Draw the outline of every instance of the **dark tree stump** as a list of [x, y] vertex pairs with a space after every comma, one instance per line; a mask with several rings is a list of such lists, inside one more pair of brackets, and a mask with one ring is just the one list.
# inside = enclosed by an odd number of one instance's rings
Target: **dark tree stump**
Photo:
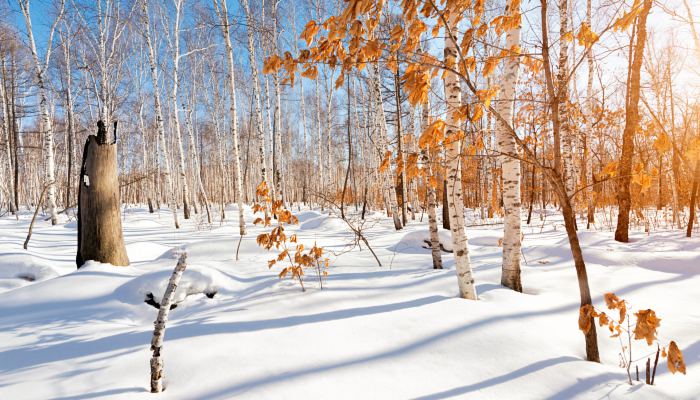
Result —
[[77, 267], [80, 268], [86, 261], [91, 260], [121, 266], [128, 266], [129, 262], [124, 243], [122, 231], [120, 209], [120, 189], [117, 171], [117, 148], [115, 143], [106, 143], [106, 132], [103, 122], [98, 121], [98, 135], [90, 135], [85, 144], [79, 185], [78, 210], [78, 248], [76, 258]]

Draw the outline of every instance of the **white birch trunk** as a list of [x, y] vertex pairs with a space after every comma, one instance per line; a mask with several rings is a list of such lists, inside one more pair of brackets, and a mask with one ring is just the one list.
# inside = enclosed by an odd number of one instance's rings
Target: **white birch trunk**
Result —
[[[430, 148], [421, 149], [422, 167], [426, 169], [425, 176], [427, 192], [426, 198], [429, 226], [431, 252], [434, 269], [442, 269], [442, 264], [441, 253], [437, 222], [436, 211], [437, 202], [436, 189], [433, 184], [433, 180], [437, 186], [439, 183], [434, 179], [430, 157]], [[430, 103], [424, 103], [422, 111], [422, 116], [421, 120], [423, 129], [426, 129], [430, 124]]]
[[[255, 126], [259, 148], [258, 149], [262, 180], [266, 183], [270, 191], [274, 191], [274, 187], [272, 186], [268, 176], [267, 165], [267, 149], [261, 105], [261, 90], [260, 79], [258, 73], [253, 31], [253, 19], [250, 10], [248, 0], [241, 0], [246, 16], [247, 29], [247, 42], [249, 53], [249, 59], [253, 83], [253, 100], [255, 116]], [[225, 9], [225, 0], [221, 2]]]
[[559, 0], [560, 32], [560, 48], [558, 78], [558, 89], [559, 115], [561, 127], [562, 153], [562, 160], [563, 172], [567, 194], [571, 199], [573, 205], [575, 204], [572, 196], [575, 190], [575, 183], [573, 155], [573, 132], [570, 122], [568, 101], [569, 101], [568, 81], [569, 69], [569, 65], [568, 41], [564, 39], [565, 35], [569, 33], [568, 0]]
[[179, 283], [187, 265], [186, 262], [187, 256], [184, 252], [179, 258], [176, 266], [169, 280], [167, 288], [161, 301], [157, 318], [154, 323], [154, 332], [151, 343], [152, 356], [150, 360], [151, 376], [151, 393], [158, 393], [163, 391], [163, 366], [162, 351], [165, 333], [165, 327], [168, 320], [171, 305]]
[[326, 180], [325, 173], [323, 158], [323, 151], [322, 140], [323, 136], [322, 132], [321, 107], [320, 87], [318, 78], [315, 82], [316, 110], [317, 142], [317, 156], [318, 166], [320, 177], [318, 184], [318, 192], [323, 193]]
[[[450, 227], [452, 238], [454, 256], [460, 296], [466, 299], [477, 300], [477, 294], [470, 261], [464, 214], [464, 208], [461, 177], [461, 149], [464, 139], [455, 139], [459, 134], [459, 127], [453, 117], [452, 111], [461, 106], [461, 91], [457, 75], [447, 70], [443, 74], [447, 107], [446, 134], [447, 190], [447, 197]], [[451, 18], [448, 27], [448, 33], [451, 37], [445, 37], [444, 60], [446, 65], [456, 66], [456, 62], [458, 53], [456, 47], [457, 39], [455, 35], [456, 25]]]
[[180, 35], [180, 23], [181, 11], [183, 0], [174, 0], [175, 10], [175, 22], [173, 34], [174, 36], [173, 54], [172, 89], [170, 95], [173, 119], [173, 130], [175, 137], [178, 153], [178, 170], [183, 190], [183, 211], [185, 220], [190, 218], [189, 202], [191, 197], [185, 167], [185, 157], [180, 126], [178, 103], [179, 77], [180, 45], [179, 37]]
[[141, 3], [145, 29], [145, 38], [148, 50], [149, 64], [153, 86], [156, 123], [159, 144], [161, 156], [163, 161], [162, 164], [166, 187], [169, 205], [172, 211], [175, 228], [179, 230], [179, 224], [177, 212], [177, 203], [175, 197], [171, 173], [170, 162], [166, 142], [162, 108], [160, 100], [160, 91], [156, 60], [152, 37], [151, 38], [150, 18], [148, 12], [148, 0], [142, 0]]
[[[242, 177], [240, 163], [240, 151], [238, 134], [236, 96], [235, 73], [233, 57], [233, 48], [231, 42], [226, 0], [220, 0], [220, 10], [218, 7], [219, 0], [213, 0], [217, 6], [222, 24], [222, 31], [226, 47], [229, 82], [230, 100], [230, 116], [232, 143], [233, 147], [235, 191], [239, 214], [239, 233], [242, 237], [246, 233], [244, 215], [242, 188]], [[251, 69], [256, 70], [254, 64]]]
[[[201, 173], [201, 167], [200, 160], [196, 144], [192, 122], [192, 109], [194, 106], [194, 98], [187, 110], [185, 118], [186, 128], [188, 135], [189, 145], [194, 169], [193, 173], [199, 191], [202, 197], [207, 214], [207, 220], [210, 225], [212, 221], [208, 196], [203, 184]], [[197, 93], [194, 89], [192, 92]], [[194, 80], [192, 84], [194, 87]]]
[[54, 149], [52, 125], [49, 110], [45, 73], [49, 65], [54, 32], [57, 24], [63, 15], [64, 7], [64, 0], [61, 1], [59, 14], [50, 30], [47, 48], [44, 62], [42, 63], [39, 58], [34, 37], [29, 7], [29, 0], [19, 0], [20, 6], [25, 22], [35, 70], [36, 83], [38, 87], [41, 128], [43, 143], [44, 171], [44, 186], [47, 186], [46, 200], [52, 225], [56, 225], [58, 221], [56, 206], [55, 165], [53, 150]]
[[8, 183], [7, 187], [9, 208], [10, 212], [16, 212], [13, 198], [14, 189], [13, 184], [14, 180], [11, 176], [13, 169], [10, 141], [10, 123], [11, 115], [5, 85], [6, 75], [5, 60], [0, 55], [0, 71], [2, 72], [2, 76], [0, 80], [0, 108], [2, 108], [3, 116], [3, 136], [6, 144], [5, 148], [6, 156], [5, 168], [9, 175], [3, 179]]
[[[518, 148], [514, 138], [509, 131], [509, 127], [500, 120], [496, 121], [496, 139], [501, 160], [503, 184], [504, 221], [503, 256], [501, 284], [522, 293], [520, 261], [521, 247], [521, 177], [520, 162], [518, 158]], [[504, 70], [501, 79], [502, 89], [494, 108], [506, 121], [511, 122], [513, 118], [516, 87], [518, 82], [519, 72], [519, 57], [515, 55], [509, 55], [504, 61]], [[519, 25], [510, 29], [506, 34], [506, 49], [512, 49], [520, 45], [520, 32], [521, 28]], [[507, 15], [520, 12], [520, 10], [506, 10]]]
[[327, 180], [329, 186], [327, 189], [327, 193], [330, 197], [334, 192], [334, 188], [336, 181], [334, 171], [335, 170], [332, 166], [332, 148], [331, 144], [332, 134], [331, 135], [332, 129], [333, 114], [332, 114], [335, 86], [333, 82], [333, 75], [331, 72], [331, 77], [327, 80], [328, 88], [326, 102], [327, 100], [326, 119], [326, 138], [325, 169], [328, 175]]
[[[282, 145], [282, 135], [281, 116], [282, 112], [281, 105], [281, 87], [278, 71], [272, 75], [273, 80], [275, 99], [274, 130], [274, 139], [276, 149], [275, 156], [274, 170], [276, 187], [275, 192], [284, 203], [286, 201], [284, 191], [285, 187], [284, 182], [283, 168], [284, 152]], [[273, 39], [274, 43], [273, 48], [275, 53], [279, 53], [278, 39], [279, 41], [278, 33], [279, 29], [278, 24], [278, 17], [277, 13], [279, 0], [273, 0], [272, 10], [273, 28]]]
[[[371, 66], [373, 76], [371, 77], [372, 83], [373, 101], [375, 112], [375, 122], [378, 129], [380, 145], [379, 144], [380, 151], [384, 153], [379, 155], [381, 161], [385, 154], [391, 151], [388, 142], [388, 132], [381, 94], [380, 75], [379, 67], [376, 63]], [[395, 178], [390, 165], [382, 174], [383, 191], [388, 206], [391, 211], [395, 228], [397, 231], [403, 228], [400, 216], [398, 212], [398, 204], [395, 187]]]

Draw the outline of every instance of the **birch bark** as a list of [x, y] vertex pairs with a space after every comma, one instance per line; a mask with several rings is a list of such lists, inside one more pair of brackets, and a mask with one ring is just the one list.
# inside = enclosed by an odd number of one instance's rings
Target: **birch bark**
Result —
[[148, 50], [149, 64], [153, 86], [156, 123], [160, 152], [161, 156], [163, 160], [162, 165], [163, 169], [162, 171], [165, 181], [169, 206], [172, 212], [175, 228], [179, 230], [179, 224], [177, 212], [177, 203], [175, 197], [171, 173], [170, 161], [166, 142], [162, 108], [160, 100], [160, 89], [153, 41], [151, 36], [150, 19], [148, 12], [148, 0], [142, 0], [141, 4], [143, 16], [143, 22], [145, 26], [145, 38]]
[[168, 320], [171, 304], [182, 276], [187, 266], [186, 262], [187, 256], [184, 252], [178, 260], [177, 264], [169, 280], [165, 293], [161, 301], [157, 318], [154, 323], [155, 327], [151, 343], [152, 356], [150, 360], [151, 374], [151, 393], [158, 393], [163, 391], [163, 366], [162, 351], [165, 333], [165, 326]]
[[[520, 261], [521, 247], [521, 171], [517, 145], [515, 139], [502, 121], [499, 118], [496, 122], [496, 138], [500, 154], [503, 183], [504, 224], [503, 253], [501, 284], [522, 293]], [[499, 100], [495, 105], [496, 111], [507, 121], [513, 121], [515, 93], [519, 75], [519, 57], [515, 54], [510, 54], [504, 61], [504, 69], [501, 81], [503, 85]], [[516, 48], [520, 43], [520, 24], [506, 31], [506, 49]], [[506, 9], [506, 15], [511, 16], [521, 11]]]
[[[445, 70], [443, 77], [446, 101], [448, 110], [446, 124], [447, 199], [450, 225], [458, 284], [461, 297], [472, 300], [477, 300], [477, 294], [469, 256], [468, 241], [465, 227], [463, 198], [461, 176], [461, 150], [463, 142], [463, 134], [459, 131], [458, 122], [454, 119], [452, 111], [461, 106], [461, 91], [458, 79], [455, 73]], [[452, 17], [448, 21], [444, 52], [444, 64], [455, 68], [458, 52], [456, 47], [457, 39], [455, 35], [456, 25]]]
[[[252, 79], [253, 91], [253, 98], [255, 117], [255, 126], [258, 143], [258, 149], [262, 180], [265, 182], [272, 192], [274, 189], [269, 179], [267, 168], [267, 148], [263, 122], [261, 98], [261, 88], [255, 53], [255, 47], [253, 31], [253, 18], [250, 9], [248, 0], [241, 0], [246, 17], [247, 30], [247, 41]], [[221, 0], [222, 7], [225, 8], [225, 0]]]
[[[391, 152], [388, 141], [388, 131], [381, 93], [380, 76], [379, 67], [376, 63], [371, 66], [372, 74], [372, 93], [373, 97], [372, 101], [375, 109], [374, 115], [377, 128], [376, 130], [379, 134], [379, 147], [380, 151], [385, 153], [380, 155], [380, 159], [386, 155], [390, 157]], [[403, 228], [400, 216], [398, 212], [397, 197], [394, 188], [395, 179], [390, 164], [382, 174], [382, 180], [384, 196], [388, 207], [391, 211], [395, 229], [400, 230]]]
[[[423, 168], [425, 168], [425, 178], [427, 191], [426, 198], [429, 226], [431, 251], [433, 266], [434, 269], [442, 269], [442, 261], [436, 213], [437, 202], [436, 191], [436, 186], [439, 184], [433, 175], [432, 167], [430, 157], [430, 148], [421, 149], [421, 160]], [[421, 124], [424, 130], [430, 125], [430, 104], [427, 102], [423, 104], [421, 119]]]
[[51, 119], [49, 111], [45, 73], [48, 69], [53, 43], [53, 36], [57, 25], [63, 15], [64, 10], [65, 0], [61, 0], [59, 13], [50, 30], [47, 48], [43, 63], [40, 61], [33, 32], [31, 17], [29, 9], [29, 0], [19, 0], [20, 8], [25, 20], [30, 48], [34, 65], [36, 83], [38, 88], [41, 128], [43, 142], [44, 170], [44, 184], [47, 188], [46, 199], [52, 225], [56, 225], [58, 221], [56, 205], [55, 169], [53, 132]]
[[[242, 179], [240, 163], [240, 152], [237, 123], [236, 89], [235, 80], [233, 54], [233, 49], [230, 37], [230, 33], [228, 15], [226, 0], [214, 0], [220, 18], [222, 23], [222, 31], [226, 47], [227, 63], [229, 73], [230, 109], [230, 118], [234, 163], [234, 169], [235, 191], [238, 207], [239, 221], [239, 233], [242, 237], [246, 233], [244, 215], [242, 189]], [[257, 68], [252, 68], [254, 72]], [[264, 166], [263, 167], [263, 173], [265, 173]]]

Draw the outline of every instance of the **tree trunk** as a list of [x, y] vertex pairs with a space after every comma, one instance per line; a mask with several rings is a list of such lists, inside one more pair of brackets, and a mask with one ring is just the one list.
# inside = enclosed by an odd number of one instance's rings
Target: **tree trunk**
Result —
[[646, 21], [652, 5], [653, 0], [645, 0], [636, 23], [636, 42], [630, 65], [630, 76], [628, 85], [625, 126], [623, 134], [622, 152], [618, 172], [617, 198], [618, 202], [618, 217], [614, 240], [621, 242], [629, 242], [629, 217], [631, 206], [631, 195], [630, 190], [633, 158], [634, 152], [634, 138], [639, 125], [639, 113], [638, 106], [640, 95], [640, 76], [646, 38]]
[[177, 206], [172, 179], [170, 163], [165, 135], [165, 131], [162, 108], [160, 98], [159, 80], [153, 42], [151, 35], [150, 24], [150, 18], [148, 13], [147, 0], [142, 0], [141, 3], [145, 28], [145, 35], [148, 51], [149, 64], [153, 87], [156, 124], [160, 151], [163, 161], [163, 173], [165, 180], [169, 206], [173, 215], [174, 224], [176, 229], [180, 229], [177, 212]]
[[[446, 121], [446, 132], [445, 136], [447, 144], [447, 198], [454, 256], [460, 296], [466, 299], [477, 300], [477, 295], [468, 250], [468, 242], [464, 217], [464, 207], [461, 176], [461, 153], [464, 133], [460, 132], [452, 111], [456, 109], [462, 105], [461, 98], [461, 89], [456, 74], [445, 70], [443, 74], [446, 100], [448, 111]], [[450, 18], [448, 29], [450, 37], [445, 38], [444, 61], [446, 65], [456, 65], [457, 53], [456, 47], [457, 39], [453, 36], [457, 25]]]
[[[570, 123], [569, 108], [569, 64], [568, 41], [564, 37], [569, 34], [568, 0], [559, 0], [560, 32], [559, 41], [560, 45], [559, 66], [557, 79], [558, 83], [558, 95], [557, 101], [559, 105], [559, 117], [561, 145], [561, 160], [566, 187], [568, 196], [572, 197], [575, 190], [575, 184], [573, 156], [573, 130]], [[571, 199], [572, 204], [576, 202], [571, 197]]]
[[80, 180], [78, 204], [78, 249], [76, 257], [76, 264], [79, 269], [87, 260], [92, 260], [119, 266], [128, 266], [129, 262], [124, 243], [121, 224], [120, 201], [120, 188], [117, 170], [117, 147], [115, 143], [106, 143], [104, 139], [106, 134], [103, 122], [98, 121], [98, 136], [90, 135], [87, 140], [84, 149]]
[[[263, 122], [261, 96], [261, 88], [257, 65], [257, 61], [255, 55], [255, 47], [253, 31], [255, 24], [249, 7], [248, 0], [242, 0], [241, 4], [243, 5], [246, 17], [247, 42], [249, 55], [249, 60], [252, 78], [253, 94], [253, 104], [255, 112], [255, 130], [258, 142], [258, 154], [261, 174], [261, 178], [273, 194], [274, 188], [269, 179], [267, 167], [267, 152], [266, 139]], [[222, 0], [221, 7], [226, 8], [226, 1]]]
[[694, 223], [696, 203], [698, 188], [700, 184], [700, 160], [698, 160], [695, 166], [693, 183], [691, 193], [691, 197], [689, 207], [689, 220], [687, 228], [686, 236], [691, 238]]
[[450, 230], [450, 223], [448, 205], [447, 196], [448, 198], [447, 192], [448, 194], [447, 187], [447, 180], [443, 178], [442, 183], [442, 215], [443, 229]]
[[50, 31], [49, 35], [47, 52], [44, 62], [40, 62], [34, 38], [28, 0], [20, 0], [20, 7], [25, 20], [30, 47], [34, 65], [36, 82], [38, 89], [40, 120], [41, 132], [43, 140], [44, 172], [44, 184], [48, 186], [46, 199], [52, 225], [56, 225], [58, 222], [56, 207], [56, 198], [54, 149], [53, 131], [48, 101], [46, 78], [45, 73], [48, 68], [49, 64], [54, 31], [57, 24], [63, 13], [64, 5], [64, 0], [61, 1], [60, 10], [59, 14]]
[[152, 356], [150, 361], [151, 373], [151, 393], [158, 393], [164, 391], [163, 382], [163, 366], [162, 353], [165, 331], [165, 326], [168, 320], [171, 304], [176, 293], [177, 287], [186, 268], [186, 262], [187, 256], [184, 252], [179, 258], [176, 266], [171, 276], [162, 300], [161, 300], [157, 318], [154, 323], [155, 327], [151, 343]]
[[[428, 215], [430, 238], [430, 243], [432, 259], [434, 269], [442, 269], [442, 265], [441, 252], [438, 229], [436, 217], [436, 189], [437, 181], [433, 175], [430, 157], [430, 148], [421, 149], [422, 164], [425, 169], [426, 199]], [[422, 129], [426, 129], [430, 124], [430, 105], [427, 101], [423, 106], [421, 118]]]
[[[222, 31], [226, 46], [230, 97], [230, 114], [231, 132], [233, 149], [234, 167], [235, 194], [237, 199], [239, 219], [239, 233], [241, 237], [246, 234], [243, 204], [241, 170], [240, 165], [240, 153], [237, 123], [236, 92], [233, 55], [233, 48], [231, 42], [226, 0], [221, 0], [219, 14], [222, 24]], [[267, 182], [265, 169], [263, 165], [263, 179]], [[216, 4], [220, 0], [214, 0]], [[253, 66], [254, 71], [256, 66]]]
[[397, 164], [401, 189], [401, 212], [402, 222], [404, 226], [407, 224], [407, 187], [406, 174], [404, 150], [402, 126], [401, 90], [399, 69], [397, 66], [397, 71], [394, 75], [396, 108], [396, 123], [398, 152], [398, 158], [399, 162]]
[[[380, 155], [383, 157], [391, 157], [391, 152], [387, 138], [388, 132], [381, 93], [380, 76], [379, 66], [376, 63], [371, 66], [373, 75], [372, 80], [373, 102], [375, 106], [375, 120], [378, 128], [380, 142], [379, 149], [385, 153]], [[382, 174], [384, 189], [384, 195], [387, 201], [387, 205], [392, 215], [395, 229], [400, 231], [403, 227], [398, 211], [396, 191], [394, 189], [394, 175], [391, 168], [391, 163], [389, 160], [389, 165]]]
[[[496, 138], [502, 166], [504, 217], [503, 256], [501, 284], [518, 292], [522, 292], [520, 261], [521, 253], [521, 207], [520, 180], [521, 176], [520, 163], [515, 139], [501, 120], [496, 121]], [[499, 100], [495, 105], [497, 112], [507, 121], [512, 121], [513, 117], [516, 86], [518, 82], [519, 59], [517, 55], [509, 55], [504, 62], [504, 70], [501, 80], [503, 86]], [[520, 24], [508, 30], [506, 37], [506, 49], [511, 49], [520, 45]], [[507, 10], [505, 15], [518, 15], [520, 10]]]
[[[586, 131], [584, 134], [584, 161], [582, 175], [584, 178], [584, 184], [587, 185], [586, 191], [587, 207], [587, 229], [590, 229], [590, 225], [595, 223], [595, 207], [593, 187], [593, 159], [591, 152], [590, 140], [592, 132], [592, 121], [594, 117], [593, 104], [593, 91], [594, 65], [592, 49], [593, 44], [590, 44], [586, 54], [587, 62], [587, 86], [586, 99], [588, 115], [586, 119]], [[589, 27], [592, 26], [591, 14], [592, 0], [587, 0], [586, 5], [586, 21]]]
[[[563, 182], [559, 182], [559, 187], [555, 189], [559, 191], [559, 197], [562, 203], [562, 212], [564, 217], [565, 227], [573, 258], [579, 286], [580, 300], [581, 307], [588, 305], [592, 305], [592, 302], [585, 264], [581, 247], [578, 238], [576, 228], [575, 214], [565, 188]], [[591, 316], [590, 327], [588, 332], [584, 333], [585, 339], [587, 361], [600, 362], [595, 322]], [[552, 182], [553, 186], [558, 183]]]
[[178, 101], [180, 48], [179, 44], [180, 28], [180, 21], [182, 0], [175, 0], [175, 24], [173, 33], [174, 37], [174, 46], [172, 76], [172, 89], [170, 93], [171, 110], [173, 117], [173, 131], [175, 136], [178, 153], [178, 170], [183, 190], [183, 213], [184, 219], [190, 219], [190, 214], [189, 203], [191, 196], [185, 168], [185, 157], [180, 125]]
[[[13, 157], [12, 152], [13, 134], [11, 134], [12, 126], [11, 122], [12, 118], [12, 113], [10, 110], [10, 103], [5, 85], [8, 79], [4, 58], [0, 58], [0, 71], [2, 75], [0, 81], [0, 107], [2, 107], [3, 117], [3, 127], [4, 139], [6, 144], [5, 149], [7, 159], [5, 167], [7, 172], [11, 175], [13, 170]], [[12, 198], [15, 190], [14, 187], [14, 179], [9, 176], [4, 178], [8, 181], [8, 199], [9, 211], [13, 213], [17, 211], [14, 199]]]

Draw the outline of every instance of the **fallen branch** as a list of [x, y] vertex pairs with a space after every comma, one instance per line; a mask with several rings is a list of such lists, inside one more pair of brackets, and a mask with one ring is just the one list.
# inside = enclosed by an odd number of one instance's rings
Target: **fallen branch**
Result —
[[32, 234], [33, 226], [35, 222], [39, 209], [40, 208], [47, 189], [51, 184], [50, 182], [49, 184], [45, 185], [40, 195], [39, 200], [36, 206], [31, 222], [29, 227], [27, 236], [23, 245], [24, 250], [27, 250], [30, 239]]
[[151, 393], [158, 393], [163, 391], [163, 362], [161, 354], [164, 339], [165, 327], [171, 309], [171, 305], [178, 285], [183, 273], [186, 268], [186, 261], [187, 255], [184, 251], [179, 258], [176, 266], [171, 276], [166, 290], [160, 305], [158, 316], [154, 324], [155, 325], [154, 334], [151, 343], [151, 349], [153, 353], [150, 361], [151, 371]]

